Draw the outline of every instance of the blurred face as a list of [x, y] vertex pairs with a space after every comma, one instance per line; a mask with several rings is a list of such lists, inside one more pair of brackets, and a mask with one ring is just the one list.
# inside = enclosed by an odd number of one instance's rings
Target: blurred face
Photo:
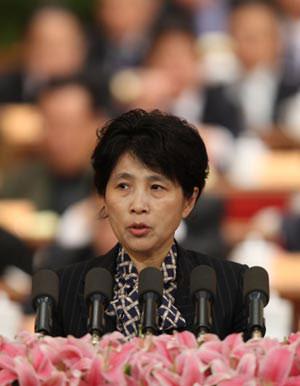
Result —
[[300, 16], [300, 2], [297, 0], [277, 0], [278, 3], [284, 12], [289, 16], [293, 18], [299, 18]]
[[148, 63], [151, 68], [164, 71], [167, 77], [170, 77], [172, 82], [178, 93], [187, 88], [197, 87], [199, 84], [199, 61], [197, 56], [196, 43], [190, 36], [182, 32], [169, 31], [171, 32], [163, 34], [156, 43], [150, 55]]
[[112, 39], [116, 39], [117, 40], [122, 39], [126, 36], [139, 33], [148, 29], [152, 22], [159, 8], [159, 0], [102, 0], [98, 2], [98, 7], [96, 10], [96, 15], [99, 25], [104, 27], [106, 31]]
[[245, 68], [249, 70], [258, 66], [272, 66], [277, 63], [279, 57], [281, 44], [280, 40], [279, 27], [278, 23], [273, 13], [266, 7], [258, 5], [253, 5], [239, 9], [234, 12], [231, 21], [231, 29], [237, 56]]
[[196, 197], [196, 188], [193, 196], [187, 199], [184, 195], [181, 187], [161, 174], [147, 168], [138, 160], [127, 153], [120, 157], [113, 171], [107, 185], [104, 200], [107, 213], [113, 230], [117, 238], [131, 257], [143, 262], [153, 259], [164, 259], [173, 243], [174, 234], [182, 218], [187, 217], [194, 206]]
[[43, 155], [48, 163], [58, 174], [67, 175], [75, 174], [86, 169], [89, 164], [90, 155], [95, 141], [96, 119], [91, 106], [91, 100], [89, 95], [85, 89], [75, 85], [70, 85], [45, 94], [40, 101], [40, 106], [44, 119], [45, 133], [43, 151]]
[[79, 25], [74, 16], [65, 12], [45, 10], [34, 19], [28, 33], [25, 50], [25, 66], [28, 73], [39, 78], [44, 79], [55, 76], [66, 76], [79, 72], [83, 65], [86, 53], [86, 49], [84, 39]]

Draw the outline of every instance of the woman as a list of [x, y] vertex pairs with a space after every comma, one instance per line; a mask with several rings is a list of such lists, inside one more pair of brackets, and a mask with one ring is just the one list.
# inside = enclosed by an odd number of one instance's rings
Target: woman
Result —
[[137, 335], [140, 321], [140, 312], [138, 307], [137, 286], [138, 273], [145, 267], [152, 266], [162, 269], [164, 280], [164, 291], [162, 304], [159, 308], [159, 332], [187, 330], [193, 331], [194, 306], [190, 295], [189, 283], [192, 270], [197, 266], [203, 264], [211, 266], [215, 269], [217, 277], [217, 295], [214, 303], [213, 316], [213, 331], [222, 338], [230, 333], [245, 330], [246, 320], [244, 309], [242, 291], [242, 279], [246, 266], [208, 257], [202, 254], [182, 249], [174, 239], [174, 234], [181, 220], [190, 214], [204, 187], [208, 172], [208, 160], [205, 146], [198, 132], [184, 120], [156, 111], [148, 113], [142, 110], [132, 110], [109, 122], [98, 134], [98, 141], [92, 157], [96, 188], [104, 203], [101, 215], [108, 218], [119, 243], [106, 255], [68, 267], [60, 272], [60, 298], [55, 321], [55, 334], [64, 336], [70, 334], [79, 337], [87, 333], [87, 309], [83, 296], [85, 275], [91, 268], [100, 267], [108, 269], [112, 274], [114, 279], [113, 298], [105, 312], [107, 332], [118, 330], [129, 337]]

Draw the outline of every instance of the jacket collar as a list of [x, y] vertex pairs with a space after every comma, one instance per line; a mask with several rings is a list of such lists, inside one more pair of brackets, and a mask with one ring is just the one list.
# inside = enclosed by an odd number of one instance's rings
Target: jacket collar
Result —
[[[187, 330], [192, 328], [194, 313], [194, 308], [192, 299], [190, 295], [190, 276], [193, 269], [197, 264], [187, 251], [176, 243], [177, 249], [177, 271], [176, 275], [177, 285], [177, 289], [175, 297], [175, 301], [176, 305], [185, 319], [187, 323]], [[116, 263], [117, 255], [120, 244], [116, 244], [114, 248], [105, 255], [91, 260], [87, 270], [89, 270], [95, 267], [101, 267], [106, 269], [110, 271], [114, 277], [116, 270]]]

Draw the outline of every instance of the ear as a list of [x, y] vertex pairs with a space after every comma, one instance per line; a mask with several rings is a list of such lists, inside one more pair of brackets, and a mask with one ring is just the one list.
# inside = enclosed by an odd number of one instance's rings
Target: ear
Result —
[[103, 204], [99, 212], [99, 217], [100, 219], [104, 219], [108, 218], [108, 216], [105, 204]]
[[191, 197], [187, 198], [185, 198], [184, 209], [183, 208], [182, 218], [186, 218], [190, 214], [194, 207], [196, 203], [198, 196], [199, 192], [199, 188], [198, 187], [194, 187]]

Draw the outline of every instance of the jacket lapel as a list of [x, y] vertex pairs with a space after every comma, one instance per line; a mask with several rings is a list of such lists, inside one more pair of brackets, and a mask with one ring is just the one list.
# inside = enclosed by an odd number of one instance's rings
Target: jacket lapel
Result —
[[177, 244], [177, 249], [178, 253], [177, 260], [177, 289], [175, 299], [175, 303], [182, 315], [185, 319], [187, 324], [186, 329], [191, 330], [193, 326], [194, 310], [193, 302], [190, 293], [190, 277], [192, 270], [194, 267], [193, 261], [189, 257], [187, 252]]

